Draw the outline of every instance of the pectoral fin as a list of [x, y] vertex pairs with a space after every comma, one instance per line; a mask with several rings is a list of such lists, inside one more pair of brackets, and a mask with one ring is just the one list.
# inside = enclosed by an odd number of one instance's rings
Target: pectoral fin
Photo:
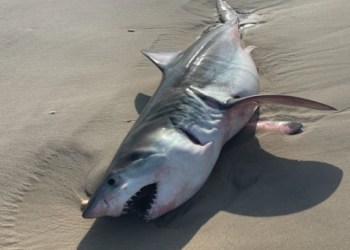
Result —
[[262, 120], [258, 121], [253, 121], [246, 124], [246, 127], [258, 131], [278, 131], [284, 134], [289, 135], [297, 134], [297, 133], [301, 132], [303, 126], [301, 123], [293, 121], [275, 121], [265, 120]]
[[318, 102], [307, 99], [292, 96], [284, 95], [253, 95], [255, 96], [250, 96], [238, 99], [230, 98], [232, 99], [227, 100], [226, 105], [229, 106], [233, 106], [238, 104], [238, 103], [254, 101], [259, 103], [260, 104], [267, 104], [272, 103], [290, 106], [301, 107], [313, 109], [318, 110], [337, 110], [334, 107]]
[[256, 102], [259, 104], [278, 104], [297, 107], [301, 107], [319, 110], [336, 110], [335, 108], [325, 104], [307, 99], [292, 96], [284, 95], [255, 95], [239, 98], [234, 98], [230, 96], [220, 97], [213, 96], [209, 95], [205, 92], [199, 88], [190, 85], [189, 89], [190, 89], [201, 98], [216, 102], [221, 108], [225, 109], [229, 109], [237, 105], [247, 102]]
[[142, 114], [141, 113], [151, 98], [150, 96], [142, 93], [138, 93], [134, 100], [135, 107], [138, 114]]

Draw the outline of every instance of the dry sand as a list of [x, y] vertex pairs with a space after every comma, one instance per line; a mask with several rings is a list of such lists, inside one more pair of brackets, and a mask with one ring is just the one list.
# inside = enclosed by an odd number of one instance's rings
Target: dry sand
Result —
[[224, 148], [223, 153], [209, 181], [197, 195], [183, 206], [155, 222], [145, 223], [135, 218], [106, 218], [95, 220], [86, 220], [81, 217], [80, 199], [86, 197], [85, 188], [94, 189], [94, 177], [102, 174], [137, 116], [134, 106], [134, 97], [140, 92], [152, 94], [159, 82], [160, 72], [138, 52], [143, 48], [171, 48], [184, 49], [209, 25], [217, 20], [214, 0], [151, 0], [51, 1], [29, 0], [4, 0], [0, 6], [0, 193], [0, 249], [274, 249], [350, 249], [350, 156], [350, 139], [348, 126], [350, 122], [350, 21], [348, 0], [319, 0], [265, 1], [261, 0], [229, 1], [231, 5], [240, 10], [254, 10], [256, 20], [263, 23], [243, 33], [244, 44], [258, 46], [253, 55], [262, 77], [261, 88], [263, 93], [291, 94], [316, 100], [338, 108], [337, 112], [322, 112], [276, 106], [262, 108], [262, 118], [300, 120], [304, 125], [304, 132], [294, 136], [287, 136], [276, 133], [260, 133], [255, 136], [242, 132]]

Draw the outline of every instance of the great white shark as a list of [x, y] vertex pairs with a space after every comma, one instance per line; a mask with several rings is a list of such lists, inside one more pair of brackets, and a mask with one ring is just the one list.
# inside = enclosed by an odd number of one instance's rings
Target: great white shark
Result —
[[[323, 110], [334, 110], [333, 107], [314, 101], [286, 95], [259, 95], [259, 75], [250, 54], [254, 46], [242, 48], [240, 43], [239, 16], [224, 0], [217, 0], [217, 7], [221, 23], [216, 24], [208, 29], [185, 51], [165, 50], [166, 51], [146, 50], [141, 51], [162, 71], [162, 80], [157, 90], [125, 138], [110, 165], [103, 180], [88, 202], [83, 212], [83, 218], [94, 218], [104, 216], [119, 216], [125, 213], [135, 213], [148, 220], [154, 219], [176, 208], [192, 197], [204, 184], [211, 172], [217, 160], [223, 145], [248, 124], [260, 104], [271, 103]], [[293, 133], [301, 127], [297, 123], [289, 122], [258, 121], [255, 126], [280, 130], [285, 133]]]

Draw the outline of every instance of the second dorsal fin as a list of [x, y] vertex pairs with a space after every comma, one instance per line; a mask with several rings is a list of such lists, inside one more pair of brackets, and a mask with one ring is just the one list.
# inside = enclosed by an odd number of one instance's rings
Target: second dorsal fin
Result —
[[174, 50], [150, 50], [147, 49], [140, 51], [148, 58], [163, 72], [169, 63], [175, 59], [181, 52], [182, 51]]

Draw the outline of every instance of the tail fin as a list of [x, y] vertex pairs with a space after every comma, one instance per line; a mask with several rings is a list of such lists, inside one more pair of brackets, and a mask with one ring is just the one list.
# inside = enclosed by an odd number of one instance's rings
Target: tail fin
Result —
[[224, 0], [217, 0], [217, 8], [219, 16], [220, 21], [224, 23], [229, 21], [233, 21], [234, 22], [238, 21], [238, 15], [235, 10], [233, 10], [231, 6]]

